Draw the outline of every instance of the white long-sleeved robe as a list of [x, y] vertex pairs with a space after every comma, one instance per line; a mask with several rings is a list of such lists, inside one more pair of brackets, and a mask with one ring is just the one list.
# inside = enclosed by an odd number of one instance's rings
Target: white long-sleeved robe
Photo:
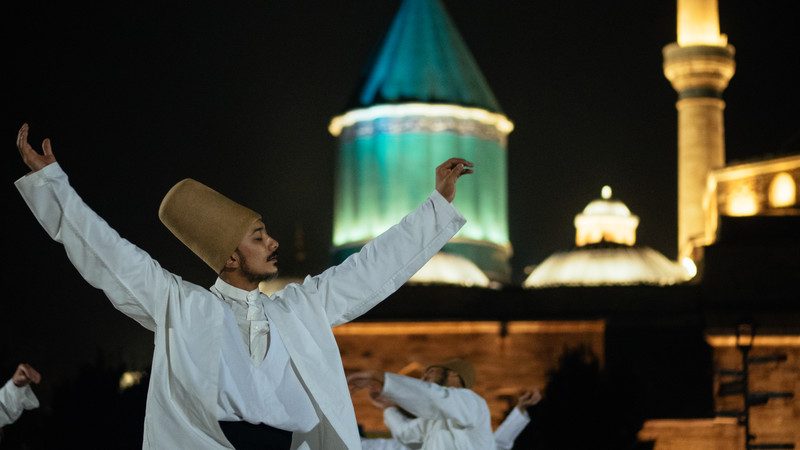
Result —
[[[156, 334], [144, 428], [143, 447], [157, 449], [208, 449], [231, 448], [220, 429], [215, 415], [218, 391], [219, 353], [223, 323], [223, 302], [207, 289], [188, 282], [165, 270], [145, 252], [121, 237], [83, 202], [68, 182], [67, 176], [56, 162], [16, 180], [16, 186], [40, 223], [54, 240], [63, 244], [71, 262], [92, 286], [102, 289], [115, 307]], [[360, 449], [356, 420], [338, 349], [331, 327], [350, 321], [367, 311], [400, 287], [462, 227], [466, 220], [435, 190], [420, 207], [341, 264], [313, 277], [307, 277], [302, 284], [291, 284], [271, 297], [262, 294], [259, 300], [285, 344], [295, 370], [316, 409], [320, 423], [308, 433], [294, 433], [292, 448], [311, 449]]]
[[485, 400], [469, 389], [442, 386], [408, 377], [386, 373], [382, 394], [416, 417], [408, 418], [394, 406], [384, 409], [384, 422], [392, 433], [393, 438], [410, 448], [426, 450], [481, 450], [494, 449], [495, 445], [491, 425], [491, 415]]
[[515, 406], [506, 418], [497, 429], [494, 433], [494, 438], [497, 450], [511, 450], [517, 437], [531, 421], [529, 414], [525, 411], [521, 411]]
[[[515, 406], [493, 434], [497, 450], [511, 450], [517, 437], [531, 421], [529, 414], [525, 411], [521, 411]], [[362, 438], [362, 448], [365, 450], [405, 450], [410, 449], [393, 438], [374, 438], [372, 439]]]
[[21, 416], [24, 410], [34, 409], [39, 407], [39, 402], [29, 385], [21, 387], [14, 385], [12, 380], [9, 380], [0, 390], [0, 427], [13, 423]]

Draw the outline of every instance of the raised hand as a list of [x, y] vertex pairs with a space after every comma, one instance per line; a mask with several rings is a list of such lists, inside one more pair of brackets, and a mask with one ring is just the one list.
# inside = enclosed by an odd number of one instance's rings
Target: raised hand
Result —
[[38, 153], [28, 142], [29, 125], [24, 123], [18, 133], [17, 140], [17, 147], [24, 163], [34, 172], [56, 161], [52, 151], [51, 143], [49, 138], [44, 140], [42, 144], [43, 154]]
[[472, 167], [474, 167], [474, 164], [464, 159], [458, 158], [451, 158], [436, 168], [436, 190], [446, 199], [450, 202], [454, 200], [456, 189], [456, 182], [460, 176], [473, 173]]
[[386, 397], [382, 395], [370, 392], [370, 398], [373, 405], [381, 409], [384, 409], [389, 407], [398, 406], [394, 402], [390, 400]]
[[365, 388], [369, 389], [370, 393], [376, 392], [379, 394], [382, 390], [384, 382], [384, 372], [375, 370], [366, 370], [368, 371], [357, 372], [352, 374], [347, 377], [347, 382], [351, 393]]
[[538, 388], [533, 388], [533, 390], [527, 391], [520, 396], [518, 400], [517, 407], [520, 411], [524, 411], [527, 407], [535, 405], [542, 399], [542, 397]]
[[26, 386], [31, 383], [37, 384], [40, 382], [41, 378], [40, 374], [32, 367], [29, 364], [23, 363], [19, 364], [12, 378], [14, 385], [18, 387], [22, 387]]

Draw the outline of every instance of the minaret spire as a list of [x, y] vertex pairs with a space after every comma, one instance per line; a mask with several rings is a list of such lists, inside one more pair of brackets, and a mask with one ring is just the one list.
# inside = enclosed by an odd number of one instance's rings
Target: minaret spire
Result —
[[678, 259], [690, 258], [697, 263], [702, 257], [698, 250], [714, 238], [704, 208], [708, 176], [711, 170], [723, 167], [725, 163], [724, 123], [723, 111], [726, 105], [721, 96], [735, 72], [734, 48], [727, 44], [727, 36], [719, 33], [718, 0], [677, 0], [677, 42], [665, 46], [663, 51], [665, 75], [679, 95], [676, 105], [678, 112]]

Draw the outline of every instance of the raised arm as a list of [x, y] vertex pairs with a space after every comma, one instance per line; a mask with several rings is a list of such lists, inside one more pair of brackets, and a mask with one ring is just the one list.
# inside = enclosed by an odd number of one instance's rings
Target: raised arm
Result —
[[517, 404], [508, 415], [494, 433], [494, 438], [497, 450], [512, 450], [515, 440], [531, 420], [526, 408], [538, 404], [542, 397], [538, 389], [534, 386], [533, 390], [525, 391], [519, 398]]
[[86, 281], [96, 288], [102, 289], [115, 307], [150, 330], [154, 330], [156, 321], [166, 304], [166, 299], [178, 284], [177, 278], [165, 270], [145, 252], [124, 239], [82, 201], [80, 197], [70, 185], [67, 176], [56, 161], [49, 140], [45, 139], [41, 155], [28, 144], [28, 125], [24, 124], [17, 135], [17, 146], [22, 159], [32, 172], [17, 180], [15, 184], [33, 213], [50, 237], [63, 245], [70, 260]]
[[30, 387], [30, 383], [37, 384], [41, 378], [38, 372], [28, 364], [23, 363], [18, 365], [17, 369], [12, 377], [0, 390], [0, 427], [14, 422], [21, 416], [24, 410], [37, 408], [39, 404], [38, 400]]
[[444, 387], [437, 384], [400, 375], [371, 370], [351, 374], [347, 379], [352, 392], [362, 389], [368, 389], [373, 402], [377, 399], [381, 404], [375, 403], [380, 407], [387, 407], [395, 404], [418, 417], [429, 419], [446, 419], [451, 420], [459, 426], [465, 428], [469, 428], [478, 425], [484, 418], [479, 412], [487, 409], [485, 401], [469, 389], [449, 387]]
[[459, 158], [451, 158], [437, 168], [435, 172], [436, 188], [425, 202], [395, 225], [368, 243], [357, 253], [347, 258], [344, 262], [327, 270], [318, 276], [307, 278], [302, 286], [290, 285], [286, 288], [298, 290], [295, 298], [305, 297], [312, 301], [321, 302], [332, 327], [345, 323], [361, 315], [394, 292], [412, 276], [450, 240], [466, 221], [450, 202], [454, 198], [456, 182], [463, 175], [472, 173], [472, 163]]

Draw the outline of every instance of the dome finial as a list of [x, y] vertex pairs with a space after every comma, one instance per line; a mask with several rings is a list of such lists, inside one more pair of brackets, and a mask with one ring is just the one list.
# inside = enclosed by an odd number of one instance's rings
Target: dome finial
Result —
[[606, 185], [602, 187], [601, 192], [601, 197], [606, 200], [610, 199], [612, 195], [612, 190], [610, 186]]

